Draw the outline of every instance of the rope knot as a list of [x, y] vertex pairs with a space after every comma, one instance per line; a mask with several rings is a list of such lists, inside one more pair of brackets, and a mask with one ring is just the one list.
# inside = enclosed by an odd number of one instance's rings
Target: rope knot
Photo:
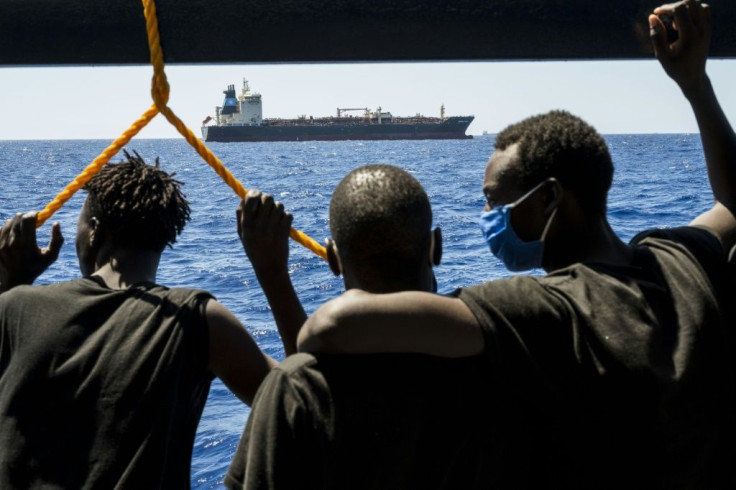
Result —
[[169, 99], [170, 87], [165, 75], [161, 76], [155, 73], [152, 82], [151, 95], [156, 107], [160, 109], [166, 106]]

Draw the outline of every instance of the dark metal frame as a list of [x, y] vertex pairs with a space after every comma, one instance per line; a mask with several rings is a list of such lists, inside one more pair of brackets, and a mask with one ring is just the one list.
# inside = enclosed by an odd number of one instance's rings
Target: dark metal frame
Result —
[[[156, 0], [166, 63], [194, 64], [201, 63], [475, 60], [562, 60], [651, 58], [646, 15], [661, 1], [639, 0], [252, 0]], [[141, 3], [136, 0], [0, 0], [0, 65], [43, 65], [146, 64], [149, 57]], [[736, 3], [732, 0], [710, 1], [715, 18], [711, 57], [736, 57]]]

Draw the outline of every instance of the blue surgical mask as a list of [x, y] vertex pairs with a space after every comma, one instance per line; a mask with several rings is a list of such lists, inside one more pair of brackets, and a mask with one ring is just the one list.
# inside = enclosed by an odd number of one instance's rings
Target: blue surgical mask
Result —
[[479, 222], [483, 235], [493, 254], [502, 261], [507, 269], [515, 272], [528, 270], [541, 267], [544, 253], [544, 240], [550, 225], [558, 209], [554, 210], [548, 219], [540, 239], [529, 241], [524, 241], [520, 239], [514, 230], [511, 223], [511, 210], [527, 198], [543, 185], [546, 181], [536, 186], [515, 202], [494, 208], [487, 212], [482, 213]]

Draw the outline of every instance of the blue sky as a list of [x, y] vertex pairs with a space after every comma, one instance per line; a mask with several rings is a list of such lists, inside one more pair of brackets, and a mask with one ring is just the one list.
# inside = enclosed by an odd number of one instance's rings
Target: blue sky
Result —
[[[326, 116], [334, 114], [337, 107], [379, 107], [396, 115], [439, 115], [440, 105], [445, 104], [447, 115], [475, 115], [468, 134], [494, 133], [511, 123], [530, 115], [553, 109], [565, 109], [584, 118], [603, 133], [663, 133], [696, 132], [697, 128], [688, 106], [673, 82], [668, 79], [655, 60], [641, 61], [423, 63], [293, 64], [170, 65], [166, 70], [171, 86], [170, 106], [198, 136], [202, 119], [214, 113], [214, 107], [222, 104], [224, 88], [231, 83], [239, 89], [244, 78], [263, 96], [264, 117]], [[148, 66], [100, 67], [64, 67], [0, 68], [0, 106], [3, 116], [0, 120], [0, 139], [111, 139], [117, 136], [150, 105], [150, 79], [152, 71]], [[727, 115], [736, 123], [736, 59], [708, 61], [708, 71]], [[138, 136], [145, 138], [178, 138], [178, 134], [160, 115]]]

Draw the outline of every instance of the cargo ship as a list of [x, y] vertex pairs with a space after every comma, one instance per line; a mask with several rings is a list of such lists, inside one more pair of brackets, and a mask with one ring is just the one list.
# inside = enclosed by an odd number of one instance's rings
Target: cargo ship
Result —
[[419, 114], [409, 117], [397, 117], [379, 108], [373, 112], [367, 108], [338, 108], [335, 117], [313, 117], [301, 116], [295, 119], [262, 118], [262, 95], [251, 91], [245, 79], [240, 95], [236, 95], [235, 85], [229, 85], [226, 91], [223, 106], [215, 108], [215, 117], [208, 116], [202, 123], [202, 134], [204, 141], [211, 142], [311, 141], [365, 140], [469, 139], [473, 136], [464, 134], [475, 116], [463, 116], [445, 117], [443, 104], [440, 110], [440, 117], [427, 117]]

